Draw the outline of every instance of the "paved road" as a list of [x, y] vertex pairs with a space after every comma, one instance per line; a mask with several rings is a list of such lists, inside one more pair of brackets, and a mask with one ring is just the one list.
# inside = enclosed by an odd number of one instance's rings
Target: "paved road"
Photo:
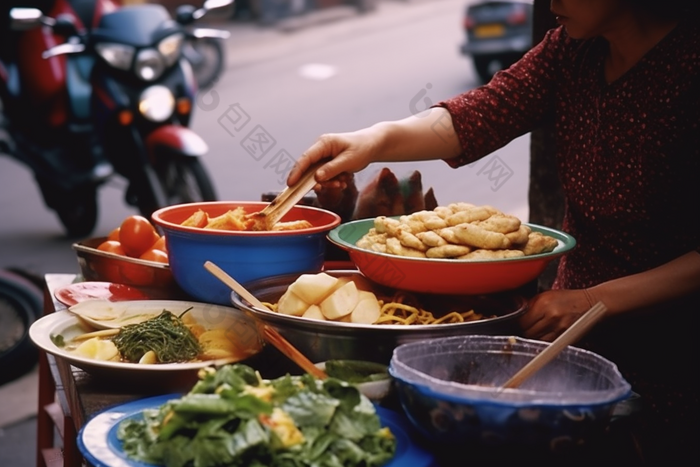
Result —
[[[206, 161], [222, 200], [257, 200], [263, 192], [282, 189], [284, 172], [275, 161], [300, 154], [322, 133], [354, 130], [382, 120], [401, 118], [477, 85], [476, 77], [468, 61], [457, 52], [462, 39], [461, 22], [464, 0], [382, 1], [376, 11], [362, 16], [350, 10], [337, 9], [318, 15], [292, 19], [271, 29], [243, 23], [221, 23], [233, 33], [227, 44], [228, 58], [225, 74], [212, 90], [202, 94], [193, 118], [193, 128], [211, 145]], [[0, 267], [18, 267], [37, 274], [61, 271], [78, 271], [75, 255], [54, 213], [45, 208], [31, 174], [15, 161], [0, 156]], [[488, 204], [527, 218], [528, 140], [526, 135], [474, 165], [454, 171], [441, 162], [396, 165], [391, 168], [400, 176], [418, 168], [423, 174], [425, 187], [433, 186], [440, 204], [458, 201]], [[123, 203], [124, 181], [116, 178], [100, 191], [100, 222], [93, 235], [105, 235], [134, 210]], [[252, 128], [263, 129], [274, 143], [266, 153], [247, 150], [245, 138]], [[371, 167], [357, 176], [360, 184], [372, 176], [379, 167]], [[232, 114], [245, 116], [246, 125], [239, 128], [230, 123]]]

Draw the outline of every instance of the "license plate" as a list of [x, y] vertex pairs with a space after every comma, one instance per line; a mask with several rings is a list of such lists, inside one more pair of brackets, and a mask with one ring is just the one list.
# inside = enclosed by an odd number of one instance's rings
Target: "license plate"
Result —
[[477, 26], [474, 30], [474, 36], [478, 38], [484, 38], [499, 37], [505, 35], [505, 29], [503, 25], [497, 24], [490, 25]]

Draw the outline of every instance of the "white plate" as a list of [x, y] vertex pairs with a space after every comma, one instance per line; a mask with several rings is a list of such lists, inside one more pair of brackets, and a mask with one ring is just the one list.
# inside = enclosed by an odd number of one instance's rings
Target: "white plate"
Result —
[[[55, 345], [52, 338], [61, 335], [66, 343], [76, 336], [94, 330], [87, 326], [73, 313], [66, 311], [57, 311], [41, 318], [33, 323], [29, 331], [30, 337], [35, 344], [46, 352], [67, 360], [73, 365], [95, 375], [103, 375], [121, 378], [127, 375], [142, 377], [155, 374], [157, 379], [168, 373], [195, 372], [202, 367], [232, 363], [233, 359], [222, 359], [182, 363], [154, 364], [149, 365], [101, 360], [83, 357]], [[177, 316], [189, 308], [189, 313], [208, 330], [222, 328], [243, 347], [249, 350], [250, 356], [261, 351], [262, 342], [252, 321], [235, 308], [195, 302], [170, 300], [141, 300], [143, 301], [115, 302], [110, 306], [124, 308], [122, 316], [133, 314], [157, 314], [166, 309]]]

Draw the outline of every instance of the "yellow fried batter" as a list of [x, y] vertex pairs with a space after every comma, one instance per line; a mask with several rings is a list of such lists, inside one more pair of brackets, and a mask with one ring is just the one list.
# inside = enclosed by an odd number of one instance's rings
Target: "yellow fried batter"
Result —
[[471, 252], [471, 248], [467, 246], [463, 245], [445, 244], [447, 245], [438, 246], [430, 248], [425, 252], [428, 258], [454, 258], [466, 255]]
[[447, 206], [452, 212], [453, 213], [459, 212], [460, 211], [469, 210], [476, 207], [476, 205], [470, 203], [462, 202], [455, 202], [457, 203], [452, 203]]
[[370, 233], [363, 236], [356, 244], [359, 248], [367, 249], [380, 252], [386, 252], [386, 245], [387, 235], [382, 233], [377, 233], [375, 229], [370, 229]]
[[467, 254], [459, 257], [458, 259], [475, 261], [486, 260], [500, 259], [522, 257], [526, 255], [520, 250], [511, 250], [507, 249], [499, 250], [477, 249]]
[[559, 244], [556, 239], [532, 230], [529, 226], [523, 224], [516, 216], [508, 215], [488, 205], [478, 206], [468, 203], [453, 203], [446, 206], [439, 206], [432, 210], [423, 210], [396, 218], [381, 216], [374, 219], [374, 227], [356, 243], [358, 247], [389, 254], [423, 258], [442, 258], [468, 260], [483, 260], [519, 257], [552, 251]]
[[398, 238], [394, 237], [388, 237], [386, 243], [386, 252], [394, 255], [410, 257], [425, 258], [426, 256], [424, 252], [411, 248], [402, 245]]
[[451, 227], [460, 243], [478, 248], [491, 249], [505, 249], [510, 248], [511, 244], [507, 237], [504, 234], [490, 231], [473, 224], [464, 223]]
[[514, 232], [506, 233], [506, 237], [511, 241], [512, 245], [523, 245], [528, 242], [528, 237], [531, 232], [532, 231], [530, 227], [525, 225], [521, 224], [518, 230]]
[[297, 221], [278, 222], [273, 226], [271, 230], [275, 231], [279, 231], [296, 230], [310, 228], [314, 226], [307, 220], [295, 220]]
[[451, 215], [454, 214], [454, 211], [448, 207], [444, 206], [438, 206], [433, 210], [438, 216], [444, 220], [445, 219]]
[[480, 206], [459, 211], [450, 216], [446, 219], [447, 225], [454, 226], [465, 223], [471, 223], [477, 221], [487, 220], [492, 214], [488, 207]]
[[378, 233], [384, 233], [392, 236], [396, 236], [396, 231], [401, 224], [397, 219], [392, 218], [384, 216], [380, 216], [374, 219], [374, 227]]
[[539, 232], [530, 232], [527, 243], [522, 247], [520, 249], [526, 256], [550, 252], [554, 250], [558, 244], [558, 241], [552, 237], [547, 236]]
[[401, 216], [399, 220], [404, 230], [414, 234], [417, 233], [427, 231], [428, 229], [420, 219], [413, 218], [409, 216]]
[[495, 215], [492, 215], [487, 219], [475, 222], [476, 225], [490, 231], [506, 234], [518, 231], [521, 224], [521, 221], [515, 216], [503, 214], [499, 214]]
[[429, 248], [418, 237], [409, 231], [409, 229], [402, 226], [403, 227], [398, 228], [396, 236], [399, 240], [402, 245], [406, 247], [414, 249], [420, 251], [425, 251]]
[[[436, 229], [447, 227], [447, 222], [434, 211], [430, 211], [422, 210], [424, 211], [419, 211], [408, 216], [409, 219], [419, 221], [423, 224], [425, 229], [420, 231], [425, 231], [438, 230]], [[412, 232], [417, 234], [417, 231]]]
[[220, 216], [209, 218], [207, 225], [203, 228], [208, 229], [220, 230], [243, 231], [250, 230], [254, 224], [254, 220], [246, 217], [245, 212], [242, 207], [238, 207], [234, 210], [230, 210]]
[[448, 245], [448, 242], [436, 232], [430, 229], [429, 231], [417, 233], [416, 236], [421, 242], [430, 247], [436, 247], [446, 245]]

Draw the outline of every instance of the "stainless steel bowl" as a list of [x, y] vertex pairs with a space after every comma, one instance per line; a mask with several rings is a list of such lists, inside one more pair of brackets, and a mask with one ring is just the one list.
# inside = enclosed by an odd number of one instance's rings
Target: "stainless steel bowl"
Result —
[[134, 258], [103, 251], [97, 249], [99, 245], [107, 239], [106, 237], [97, 237], [74, 243], [72, 247], [75, 251], [82, 276], [88, 281], [104, 281], [137, 287], [143, 291], [151, 298], [181, 298], [183, 293], [176, 283], [171, 270], [168, 264]]
[[[518, 333], [517, 319], [526, 309], [526, 300], [522, 295], [507, 294], [468, 296], [415, 294], [424, 307], [432, 311], [447, 307], [461, 311], [473, 309], [477, 312], [494, 317], [477, 321], [452, 324], [422, 325], [364, 325], [351, 323], [311, 320], [260, 309], [254, 307], [234, 292], [231, 296], [232, 304], [253, 318], [274, 328], [315, 363], [333, 359], [348, 359], [372, 361], [389, 365], [393, 350], [400, 344], [427, 339], [459, 335], [479, 334], [486, 335], [509, 335]], [[300, 274], [291, 274], [255, 280], [243, 285], [262, 302], [275, 303]], [[387, 296], [392, 295], [392, 290], [378, 284], [373, 284], [375, 293]], [[358, 271], [325, 271], [332, 276], [361, 275]]]

